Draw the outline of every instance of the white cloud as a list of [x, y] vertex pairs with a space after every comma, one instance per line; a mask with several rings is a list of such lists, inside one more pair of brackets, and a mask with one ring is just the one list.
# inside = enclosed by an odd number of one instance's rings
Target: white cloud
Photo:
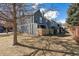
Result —
[[59, 23], [66, 23], [66, 20], [65, 19], [61, 19], [61, 20], [56, 21]]
[[44, 8], [40, 8], [41, 13], [45, 12], [44, 13], [46, 12], [46, 9]]
[[48, 19], [50, 20], [55, 19], [58, 15], [58, 11], [50, 11], [52, 10], [48, 11], [47, 14], [46, 12], [44, 16]]
[[37, 9], [39, 4], [42, 4], [40, 3], [33, 3], [32, 6], [32, 8]]
[[32, 6], [32, 8], [36, 9], [39, 4], [37, 3], [33, 3]]

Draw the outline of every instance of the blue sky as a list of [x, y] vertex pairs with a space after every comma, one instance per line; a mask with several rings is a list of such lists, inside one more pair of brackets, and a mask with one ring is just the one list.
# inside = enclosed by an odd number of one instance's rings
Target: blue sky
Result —
[[67, 11], [69, 7], [70, 4], [68, 3], [43, 3], [45, 4], [41, 4], [41, 8], [52, 9], [53, 9], [57, 10], [59, 14], [57, 18], [57, 22], [58, 21], [64, 22], [66, 20], [67, 16]]

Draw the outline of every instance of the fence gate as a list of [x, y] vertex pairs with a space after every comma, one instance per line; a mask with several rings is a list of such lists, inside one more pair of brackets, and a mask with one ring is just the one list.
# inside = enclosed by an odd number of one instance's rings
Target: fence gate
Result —
[[34, 35], [32, 36], [36, 36], [37, 26], [37, 24], [33, 23], [29, 24], [28, 24], [27, 28], [28, 26], [28, 30], [29, 34]]

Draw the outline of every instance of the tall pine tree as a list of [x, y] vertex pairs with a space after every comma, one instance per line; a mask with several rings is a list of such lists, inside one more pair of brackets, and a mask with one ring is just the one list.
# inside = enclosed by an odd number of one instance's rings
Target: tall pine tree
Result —
[[71, 4], [68, 10], [68, 17], [66, 22], [69, 24], [74, 26], [79, 25], [78, 22], [79, 24], [79, 4], [77, 3], [73, 4]]

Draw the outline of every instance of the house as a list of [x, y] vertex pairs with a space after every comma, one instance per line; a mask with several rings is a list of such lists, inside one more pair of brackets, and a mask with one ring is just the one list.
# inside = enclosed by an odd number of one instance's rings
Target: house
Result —
[[0, 20], [0, 32], [6, 32], [6, 28], [7, 30], [8, 31], [13, 31], [13, 23], [9, 21], [8, 22], [5, 20]]
[[45, 35], [47, 33], [43, 30], [48, 28], [47, 27], [46, 21], [43, 16], [41, 12], [39, 11], [41, 10], [32, 10], [25, 13], [26, 16], [24, 18], [20, 19], [17, 20], [17, 27], [19, 32], [22, 32], [34, 35], [36, 36], [37, 35]]
[[4, 21], [0, 20], [0, 33], [4, 32], [5, 30], [3, 25]]
[[[48, 35], [49, 34], [49, 30], [51, 28], [54, 27], [52, 26], [54, 24], [55, 27], [57, 25], [57, 23], [54, 23], [55, 21], [53, 21], [52, 22], [48, 20], [44, 16], [44, 14], [40, 12], [40, 10], [32, 10], [25, 13], [26, 16], [20, 19], [17, 19], [17, 28], [18, 28], [18, 32], [27, 33], [30, 35], [30, 34], [35, 36], [38, 36], [38, 35]], [[53, 23], [53, 24], [52, 23]]]

